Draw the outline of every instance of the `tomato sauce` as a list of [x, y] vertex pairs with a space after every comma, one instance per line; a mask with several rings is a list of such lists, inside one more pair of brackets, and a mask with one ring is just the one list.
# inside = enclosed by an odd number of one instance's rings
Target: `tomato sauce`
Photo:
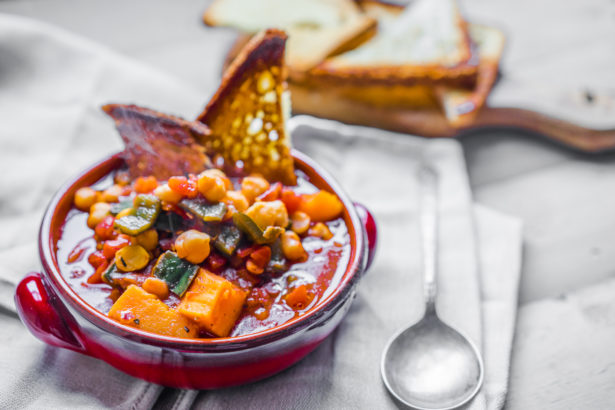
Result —
[[[275, 327], [307, 312], [335, 288], [341, 279], [350, 256], [350, 239], [344, 220], [341, 217], [325, 222], [332, 236], [327, 239], [306, 235], [302, 237], [301, 242], [308, 258], [302, 262], [290, 263], [288, 270], [280, 273], [265, 272], [259, 275], [252, 274], [244, 268], [234, 268], [218, 255], [203, 263], [209, 269], [225, 265], [214, 272], [248, 293], [240, 315], [231, 331], [230, 336], [244, 335]], [[101, 249], [94, 236], [94, 230], [87, 226], [88, 213], [72, 208], [67, 215], [57, 246], [57, 259], [64, 277], [73, 290], [87, 303], [106, 315], [123, 290], [105, 283], [90, 283], [96, 269], [88, 260], [90, 256]], [[155, 257], [144, 269], [126, 274], [124, 280], [139, 286], [151, 275]], [[318, 191], [305, 174], [297, 170], [298, 180], [297, 185], [289, 188], [297, 194], [308, 194]], [[180, 303], [180, 298], [171, 293], [162, 301], [168, 306], [175, 309]], [[115, 175], [109, 175], [93, 186], [102, 190], [112, 185]], [[160, 238], [159, 249], [171, 246], [170, 239]], [[212, 337], [213, 335], [201, 331], [200, 337]], [[237, 186], [240, 182], [232, 177], [233, 184]]]

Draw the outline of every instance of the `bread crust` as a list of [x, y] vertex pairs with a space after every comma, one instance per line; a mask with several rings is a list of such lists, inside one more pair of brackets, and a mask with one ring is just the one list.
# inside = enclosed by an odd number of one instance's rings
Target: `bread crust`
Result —
[[118, 131], [125, 144], [123, 155], [132, 178], [152, 175], [161, 180], [165, 180], [172, 176], [193, 173], [198, 173], [211, 166], [209, 159], [205, 154], [203, 147], [198, 144], [196, 140], [205, 137], [210, 134], [209, 128], [200, 122], [187, 121], [183, 119], [134, 105], [108, 104], [101, 108], [114, 119]]
[[[438, 83], [461, 87], [474, 87], [478, 71], [478, 60], [472, 46], [467, 24], [459, 15], [457, 22], [457, 28], [462, 34], [462, 40], [458, 46], [458, 63], [451, 66], [445, 66], [440, 64], [410, 65], [389, 65], [385, 64], [371, 65], [353, 65], [344, 63], [343, 59], [335, 58], [326, 60], [311, 70], [310, 75], [325, 78], [336, 78], [351, 82], [359, 82], [365, 84], [406, 84], [413, 85], [419, 83]], [[363, 0], [358, 2], [360, 8], [376, 17], [383, 13], [394, 15], [400, 14], [405, 8], [401, 6], [378, 2], [373, 0]]]
[[[424, 112], [415, 118], [427, 118], [431, 121], [444, 121], [455, 127], [465, 127], [471, 124], [480, 109], [484, 104], [491, 89], [496, 80], [501, 50], [494, 56], [486, 57], [480, 54], [470, 37], [470, 24], [465, 31], [470, 48], [471, 58], [467, 63], [451, 68], [436, 66], [410, 67], [415, 72], [404, 79], [390, 75], [391, 67], [369, 68], [373, 72], [368, 78], [351, 73], [327, 72], [322, 65], [307, 71], [289, 68], [289, 86], [292, 93], [293, 107], [294, 111], [343, 121], [356, 122], [352, 105], [376, 108], [435, 110], [436, 114], [428, 115]], [[373, 17], [378, 17], [378, 13], [397, 14], [403, 10], [403, 6], [372, 0], [358, 0], [359, 7]], [[378, 110], [372, 111], [366, 108], [363, 124], [372, 125], [381, 124], [379, 118], [392, 118], [396, 116], [381, 115]], [[225, 66], [229, 65], [240, 49], [249, 39], [250, 35], [241, 35], [228, 53]], [[466, 99], [450, 99], [451, 92], [457, 92]], [[326, 108], [335, 104], [338, 106]], [[320, 92], [322, 98], [317, 97]]]
[[284, 100], [287, 89], [286, 79], [287, 75], [284, 59], [284, 50], [287, 37], [284, 31], [273, 29], [268, 29], [256, 35], [242, 48], [233, 62], [229, 65], [224, 74], [219, 88], [197, 119], [211, 129], [211, 135], [202, 137], [200, 141], [206, 148], [209, 155], [222, 157], [227, 170], [241, 168], [244, 173], [259, 173], [269, 180], [282, 182], [287, 185], [295, 185], [294, 163], [290, 150], [290, 137], [285, 130], [286, 113], [284, 107]]

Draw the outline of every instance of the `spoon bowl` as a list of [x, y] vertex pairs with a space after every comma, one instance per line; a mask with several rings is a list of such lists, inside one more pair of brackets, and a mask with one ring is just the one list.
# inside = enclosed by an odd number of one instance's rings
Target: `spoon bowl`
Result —
[[385, 385], [394, 397], [405, 405], [419, 409], [453, 409], [466, 403], [476, 395], [482, 383], [483, 374], [482, 361], [475, 346], [463, 335], [443, 322], [434, 314], [428, 314], [416, 324], [402, 330], [391, 339], [383, 355], [381, 365], [382, 375]]

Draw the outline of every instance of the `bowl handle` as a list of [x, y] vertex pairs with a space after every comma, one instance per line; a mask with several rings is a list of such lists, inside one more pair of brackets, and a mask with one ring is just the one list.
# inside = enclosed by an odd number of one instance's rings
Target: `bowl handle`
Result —
[[371, 265], [376, 252], [377, 244], [377, 240], [378, 236], [376, 223], [372, 213], [363, 205], [357, 202], [353, 202], [357, 211], [358, 215], [361, 220], [366, 234], [367, 242], [368, 257], [366, 266], [364, 270], [368, 270]]
[[87, 353], [78, 336], [79, 332], [78, 326], [66, 308], [58, 300], [57, 296], [45, 284], [41, 273], [28, 273], [21, 281], [16, 288], [15, 301], [18, 313], [23, 322], [36, 337], [46, 343], [55, 346], [65, 348], [82, 353]]

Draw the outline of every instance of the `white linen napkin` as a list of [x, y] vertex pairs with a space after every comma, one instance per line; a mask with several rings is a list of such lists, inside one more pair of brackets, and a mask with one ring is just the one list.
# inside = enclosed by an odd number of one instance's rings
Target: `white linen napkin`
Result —
[[418, 229], [417, 169], [424, 157], [438, 169], [440, 176], [440, 214], [439, 290], [438, 309], [441, 317], [470, 337], [483, 351], [486, 372], [485, 387], [469, 407], [473, 409], [497, 409], [502, 407], [506, 392], [509, 357], [515, 319], [517, 290], [521, 256], [521, 226], [518, 220], [472, 204], [463, 156], [458, 142], [453, 140], [430, 140], [301, 116], [293, 118], [294, 146], [308, 154], [334, 174], [353, 199], [363, 203], [376, 215], [379, 231], [379, 247], [373, 266], [362, 280], [357, 297], [345, 320], [331, 337], [298, 365], [279, 375], [264, 381], [240, 387], [199, 393], [195, 408], [223, 408], [248, 405], [252, 408], [394, 408], [395, 404], [380, 381], [379, 366], [381, 353], [391, 335], [399, 328], [417, 320], [423, 312], [422, 283]]
[[[438, 305], [443, 318], [469, 335], [483, 349], [486, 369], [485, 386], [472, 407], [501, 408], [506, 392], [510, 347], [515, 320], [521, 237], [518, 220], [473, 205], [460, 144], [452, 140], [433, 141], [366, 128], [348, 127], [325, 121], [297, 117], [293, 119], [296, 146], [311, 155], [333, 173], [353, 198], [364, 203], [376, 214], [380, 238], [379, 249], [372, 270], [363, 278], [357, 298], [342, 325], [313, 353], [296, 366], [268, 380], [242, 387], [204, 392], [166, 390], [157, 405], [187, 407], [196, 398], [196, 407], [343, 407], [380, 408], [394, 405], [378, 378], [379, 360], [384, 343], [396, 329], [417, 318], [421, 309], [421, 280], [416, 211], [417, 207], [415, 169], [420, 157], [425, 154], [441, 172], [442, 222], [439, 284], [441, 296]], [[131, 102], [194, 119], [206, 100], [188, 86], [168, 76], [59, 29], [19, 17], [0, 15], [0, 187], [0, 224], [3, 228], [0, 244], [0, 408], [96, 408], [100, 407], [152, 408], [163, 388], [125, 375], [102, 362], [79, 354], [43, 345], [27, 332], [16, 316], [12, 300], [15, 285], [26, 272], [40, 269], [37, 248], [37, 232], [45, 205], [62, 182], [102, 156], [122, 148], [111, 122], [98, 108], [106, 102]]]

